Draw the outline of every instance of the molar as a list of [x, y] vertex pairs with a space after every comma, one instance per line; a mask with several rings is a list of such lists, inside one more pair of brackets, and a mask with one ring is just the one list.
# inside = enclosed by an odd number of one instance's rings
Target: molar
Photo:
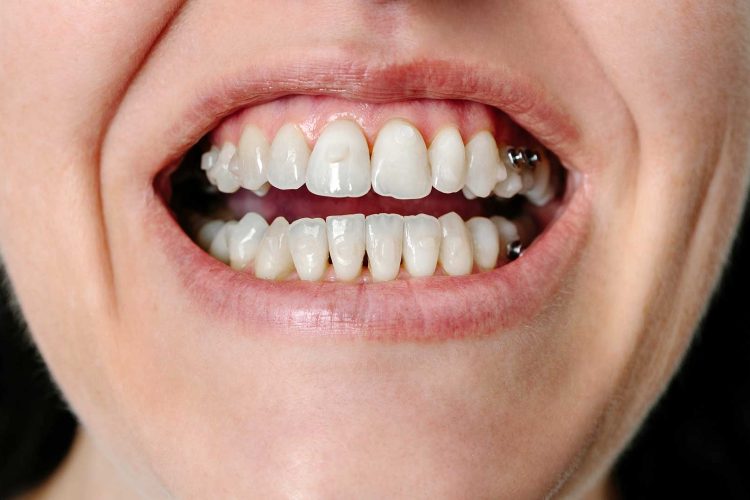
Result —
[[507, 176], [506, 170], [500, 159], [499, 152], [494, 137], [487, 131], [482, 131], [475, 135], [466, 146], [466, 152], [468, 164], [466, 186], [475, 196], [483, 198], [489, 196], [498, 181], [503, 181]]
[[389, 281], [395, 279], [398, 275], [400, 267], [402, 253], [403, 229], [404, 221], [402, 216], [397, 214], [374, 214], [366, 217], [366, 249], [368, 257], [368, 266], [374, 281]]
[[371, 184], [369, 147], [363, 132], [355, 122], [343, 119], [338, 119], [325, 126], [314, 147], [308, 163], [306, 184], [309, 191], [314, 194], [335, 197], [357, 197], [365, 195], [369, 191]]
[[489, 270], [494, 269], [497, 263], [500, 252], [500, 243], [498, 230], [494, 223], [489, 219], [484, 217], [474, 217], [465, 223], [472, 237], [474, 256], [474, 261], [480, 270]]
[[212, 184], [216, 185], [218, 190], [223, 193], [235, 193], [240, 187], [240, 181], [238, 177], [236, 156], [237, 148], [231, 143], [227, 142], [222, 147], [212, 168], [207, 171], [207, 177]]
[[336, 277], [339, 281], [352, 281], [360, 275], [365, 252], [365, 217], [362, 213], [353, 215], [333, 216], [327, 217], [326, 222], [327, 236], [330, 255]]
[[428, 150], [429, 161], [431, 166], [432, 184], [435, 189], [444, 193], [455, 193], [462, 189], [466, 181], [467, 164], [466, 159], [466, 150], [461, 135], [457, 128], [451, 126], [443, 129], [434, 137]]
[[554, 187], [551, 181], [551, 170], [549, 162], [546, 157], [542, 156], [539, 161], [535, 166], [533, 170], [533, 175], [534, 181], [533, 185], [525, 194], [528, 200], [536, 206], [542, 206], [549, 202], [554, 195]]
[[441, 225], [437, 218], [423, 214], [404, 217], [403, 256], [404, 267], [412, 277], [419, 277], [432, 276], [435, 272], [439, 256], [442, 236]]
[[238, 176], [242, 187], [249, 190], [259, 190], [267, 181], [267, 173], [270, 153], [267, 139], [261, 130], [252, 124], [245, 127], [240, 139], [238, 150]]
[[307, 167], [310, 155], [310, 149], [304, 136], [296, 125], [288, 123], [281, 127], [277, 133], [271, 145], [268, 173], [268, 180], [270, 184], [279, 189], [296, 189], [305, 184]]
[[431, 189], [431, 176], [426, 145], [419, 131], [413, 125], [402, 119], [397, 118], [388, 121], [379, 132], [373, 148], [372, 159], [372, 189], [381, 196], [388, 196], [398, 199], [416, 199], [426, 197]]
[[284, 278], [294, 271], [294, 264], [290, 251], [288, 242], [289, 236], [289, 223], [284, 217], [277, 217], [267, 229], [260, 243], [257, 255], [255, 261], [255, 275], [259, 278], [273, 280], [279, 280]]
[[301, 280], [310, 281], [317, 281], [322, 279], [328, 266], [329, 249], [326, 232], [326, 222], [319, 218], [312, 219], [308, 218], [303, 218], [292, 223], [289, 229], [289, 246], [297, 273]]
[[268, 228], [268, 224], [264, 218], [256, 213], [252, 212], [246, 214], [237, 224], [232, 231], [229, 240], [229, 261], [232, 268], [239, 270], [245, 269], [257, 255], [263, 236]]
[[473, 255], [471, 237], [465, 224], [459, 215], [454, 212], [451, 212], [440, 217], [439, 221], [441, 225], [442, 237], [440, 248], [439, 262], [446, 273], [451, 276], [466, 275], [471, 273], [473, 265]]

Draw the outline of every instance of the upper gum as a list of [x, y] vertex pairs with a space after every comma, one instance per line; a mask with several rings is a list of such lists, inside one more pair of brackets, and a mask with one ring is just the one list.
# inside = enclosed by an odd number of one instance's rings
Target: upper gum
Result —
[[310, 146], [314, 145], [325, 125], [338, 118], [350, 119], [358, 123], [372, 148], [378, 132], [389, 119], [402, 118], [413, 124], [420, 132], [428, 144], [441, 129], [451, 125], [457, 127], [465, 141], [482, 130], [489, 130], [499, 143], [509, 144], [526, 142], [524, 134], [507, 116], [488, 106], [470, 101], [423, 99], [383, 103], [368, 103], [327, 96], [295, 95], [248, 107], [237, 112], [225, 119], [211, 134], [211, 143], [218, 145], [228, 142], [237, 144], [246, 125], [258, 126], [270, 141], [285, 123], [294, 123], [301, 129]]

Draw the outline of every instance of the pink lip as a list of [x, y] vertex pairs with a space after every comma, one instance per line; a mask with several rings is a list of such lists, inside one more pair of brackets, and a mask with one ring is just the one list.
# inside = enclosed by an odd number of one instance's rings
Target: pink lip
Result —
[[[560, 290], [587, 239], [590, 208], [583, 177], [574, 175], [559, 214], [520, 259], [490, 272], [461, 277], [436, 277], [367, 284], [288, 282], [264, 281], [231, 269], [200, 250], [180, 228], [159, 196], [154, 196], [149, 229], [155, 232], [193, 303], [218, 323], [229, 322], [250, 333], [316, 336], [340, 336], [390, 340], [439, 340], [489, 335], [528, 322]], [[365, 65], [313, 63], [292, 69], [255, 70], [214, 84], [213, 89], [185, 112], [186, 119], [173, 127], [169, 137], [176, 138], [164, 166], [174, 162], [196, 141], [229, 114], [240, 107], [290, 93], [333, 94], [370, 101], [432, 97], [475, 100], [500, 108], [576, 171], [586, 171], [575, 165], [578, 134], [570, 119], [532, 83], [508, 71], [503, 74], [442, 61], [416, 63], [374, 69]]]

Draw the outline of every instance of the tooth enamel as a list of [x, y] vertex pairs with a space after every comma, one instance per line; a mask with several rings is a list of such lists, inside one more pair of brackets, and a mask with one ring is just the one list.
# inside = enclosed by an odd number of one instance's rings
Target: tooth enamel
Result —
[[426, 145], [419, 131], [411, 124], [402, 119], [390, 119], [379, 132], [373, 148], [372, 159], [372, 189], [381, 196], [388, 196], [398, 199], [416, 199], [426, 197], [431, 189], [431, 176]]
[[277, 217], [267, 229], [261, 241], [255, 260], [255, 275], [259, 278], [273, 280], [281, 280], [294, 271], [294, 265], [288, 244], [289, 230], [289, 224], [285, 218], [281, 217]]
[[480, 270], [489, 270], [494, 269], [497, 263], [500, 250], [500, 244], [498, 230], [494, 223], [490, 219], [483, 217], [474, 217], [465, 223], [472, 237], [472, 242], [474, 253], [474, 261]]
[[236, 147], [227, 141], [222, 147], [212, 168], [207, 171], [207, 177], [212, 184], [216, 185], [218, 190], [223, 193], [234, 193], [239, 189], [240, 185], [236, 169]]
[[327, 236], [330, 254], [336, 277], [339, 281], [350, 281], [356, 278], [360, 274], [365, 253], [365, 217], [362, 213], [353, 215], [333, 216], [327, 217], [326, 222]]
[[461, 218], [455, 212], [451, 212], [439, 218], [442, 234], [439, 261], [446, 274], [453, 276], [466, 275], [471, 273], [473, 265], [473, 254], [471, 237], [465, 224]]
[[477, 198], [477, 196], [466, 186], [462, 188], [462, 193], [467, 200], [473, 200]]
[[256, 196], [260, 197], [264, 197], [270, 191], [270, 187], [271, 187], [269, 183], [264, 183], [261, 187], [257, 189], [252, 191]]
[[441, 130], [432, 141], [428, 151], [429, 162], [431, 166], [432, 184], [435, 189], [444, 193], [455, 193], [462, 189], [466, 181], [466, 173], [467, 167], [465, 146], [459, 131], [454, 127], [448, 127]]
[[203, 224], [198, 231], [196, 237], [196, 241], [201, 248], [208, 251], [215, 236], [224, 225], [224, 221], [220, 220], [212, 220]]
[[210, 150], [202, 154], [201, 159], [201, 170], [208, 171], [212, 169], [216, 162], [219, 154], [219, 150], [216, 146], [212, 146]]
[[503, 198], [511, 198], [520, 192], [523, 186], [523, 181], [520, 175], [516, 171], [509, 170], [507, 173], [507, 178], [503, 181], [498, 182], [493, 191], [496, 196]]
[[263, 237], [268, 227], [267, 223], [263, 217], [256, 213], [251, 212], [245, 215], [237, 224], [231, 232], [229, 239], [229, 261], [232, 268], [240, 270], [245, 269], [252, 260], [256, 257]]
[[314, 147], [308, 163], [306, 184], [309, 191], [314, 194], [335, 197], [357, 197], [362, 196], [370, 190], [370, 156], [367, 141], [360, 127], [355, 123], [349, 120], [339, 119], [328, 124], [321, 133]]
[[515, 241], [521, 240], [518, 229], [514, 223], [506, 218], [501, 216], [492, 216], [490, 219], [495, 226], [498, 232], [499, 239], [500, 257], [504, 260], [506, 257], [507, 245]]
[[229, 263], [229, 241], [231, 234], [237, 223], [236, 221], [229, 221], [224, 224], [216, 233], [209, 247], [209, 254], [218, 260], [225, 263]]
[[540, 161], [535, 166], [533, 172], [534, 182], [533, 186], [525, 194], [528, 200], [537, 206], [541, 206], [550, 201], [554, 194], [554, 190], [550, 181], [550, 164], [543, 156]]
[[242, 187], [249, 190], [257, 190], [267, 182], [267, 172], [270, 154], [268, 142], [262, 131], [258, 127], [251, 125], [245, 127], [240, 139], [238, 149], [238, 176]]
[[314, 281], [322, 279], [326, 271], [328, 264], [329, 250], [326, 231], [326, 222], [322, 219], [303, 218], [292, 223], [289, 229], [289, 246], [297, 273], [301, 280]]
[[404, 267], [412, 277], [432, 276], [435, 271], [439, 257], [442, 234], [441, 225], [437, 218], [423, 214], [404, 217], [403, 256]]
[[368, 257], [368, 266], [374, 281], [387, 281], [395, 279], [399, 272], [402, 253], [403, 239], [403, 216], [396, 214], [375, 214], [366, 217], [366, 249]]
[[466, 151], [468, 166], [467, 170], [466, 185], [475, 196], [484, 198], [490, 194], [498, 181], [504, 181], [507, 175], [505, 167], [501, 162], [496, 142], [493, 136], [487, 131], [482, 131], [475, 135], [466, 146]]
[[310, 149], [304, 136], [296, 125], [287, 123], [277, 133], [271, 145], [268, 172], [268, 180], [270, 184], [279, 189], [296, 189], [305, 184], [307, 167], [310, 154]]

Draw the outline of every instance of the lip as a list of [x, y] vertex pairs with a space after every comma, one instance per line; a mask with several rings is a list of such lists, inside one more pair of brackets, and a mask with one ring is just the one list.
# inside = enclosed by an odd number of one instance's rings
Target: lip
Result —
[[[443, 61], [432, 61], [376, 67], [331, 61], [308, 62], [303, 66], [251, 69], [244, 74], [211, 82], [195, 103], [186, 103], [183, 119], [169, 128], [165, 159], [154, 170], [147, 228], [156, 236], [195, 308], [217, 323], [227, 322], [247, 334], [352, 337], [387, 340], [442, 340], [490, 335], [531, 321], [561, 289], [587, 239], [590, 208], [585, 170], [575, 163], [578, 144], [578, 129], [539, 87], [511, 70], [494, 71]], [[419, 98], [471, 99], [499, 108], [560, 158], [571, 172], [566, 196], [556, 216], [520, 259], [488, 272], [459, 277], [438, 276], [389, 282], [354, 284], [330, 282], [313, 283], [300, 281], [277, 282], [262, 280], [229, 268], [198, 248], [185, 234], [154, 187], [158, 174], [174, 167], [180, 157], [223, 118], [245, 105], [267, 101], [287, 94], [323, 94], [375, 102]]]

